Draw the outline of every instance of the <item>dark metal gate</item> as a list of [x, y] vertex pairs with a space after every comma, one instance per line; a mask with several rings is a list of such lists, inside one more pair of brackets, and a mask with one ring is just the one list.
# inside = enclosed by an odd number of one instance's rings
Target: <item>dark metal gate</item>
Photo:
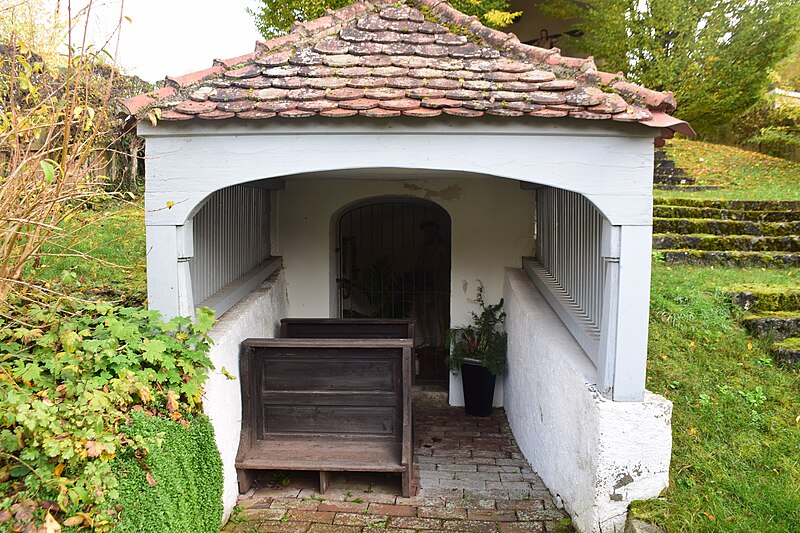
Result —
[[450, 256], [451, 226], [450, 217], [444, 209], [432, 202], [413, 199], [375, 200], [355, 206], [342, 214], [338, 221], [337, 252], [338, 265], [337, 280], [340, 318], [413, 318], [416, 322], [415, 350], [417, 361], [417, 381], [447, 381], [445, 338], [450, 318]]

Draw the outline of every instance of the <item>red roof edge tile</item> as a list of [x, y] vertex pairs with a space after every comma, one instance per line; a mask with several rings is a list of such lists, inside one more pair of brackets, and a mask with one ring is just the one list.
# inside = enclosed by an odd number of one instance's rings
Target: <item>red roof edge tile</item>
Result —
[[256, 51], [250, 53], [235, 57], [227, 59], [214, 59], [214, 66], [223, 66], [229, 68], [252, 60], [256, 58], [260, 51], [256, 50]]
[[645, 105], [652, 110], [670, 112], [674, 110], [677, 106], [673, 93], [669, 92], [664, 93], [645, 88], [625, 81], [618, 81], [612, 84], [612, 88], [623, 94], [629, 94], [642, 99]]
[[300, 39], [300, 35], [296, 33], [289, 33], [289, 34], [271, 39], [266, 41], [257, 41], [256, 46], [257, 50], [262, 51], [270, 51], [298, 41]]
[[172, 96], [176, 93], [176, 89], [170, 86], [166, 86], [159, 89], [126, 99], [122, 103], [131, 115], [135, 115], [160, 99]]
[[[680, 119], [673, 117], [662, 111], [652, 111], [652, 116], [651, 120], [640, 122], [644, 125], [661, 129], [662, 133], [666, 130], [670, 130], [670, 132], [677, 132], [688, 136], [695, 137], [696, 134], [692, 127], [686, 122]], [[669, 134], [667, 138], [671, 138], [673, 134]]]
[[357, 2], [345, 7], [335, 10], [329, 10], [325, 13], [331, 16], [338, 22], [348, 22], [360, 15], [372, 9], [373, 5], [370, 3], [361, 1], [363, 2]]
[[165, 80], [168, 86], [174, 87], [177, 89], [185, 87], [213, 77], [223, 73], [225, 70], [225, 65], [218, 65], [203, 70], [174, 77], [167, 76]]

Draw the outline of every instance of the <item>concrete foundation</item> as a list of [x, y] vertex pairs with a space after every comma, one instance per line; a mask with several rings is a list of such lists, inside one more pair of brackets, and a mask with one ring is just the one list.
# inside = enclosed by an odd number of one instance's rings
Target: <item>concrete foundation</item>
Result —
[[623, 530], [629, 503], [633, 500], [655, 498], [667, 487], [671, 450], [671, 402], [660, 396], [645, 391], [644, 402], [612, 402], [601, 396], [596, 389], [596, 369], [523, 270], [507, 269], [504, 290], [507, 329], [509, 338], [507, 371], [504, 377], [504, 403], [511, 428], [524, 455], [556, 498], [561, 500], [577, 528], [583, 532], [610, 532]]
[[[280, 319], [286, 316], [286, 291], [283, 273], [281, 270], [225, 313], [209, 332], [213, 343], [209, 354], [216, 370], [212, 372], [206, 386], [204, 401], [204, 408], [211, 420], [223, 465], [223, 494], [224, 516], [226, 521], [237, 501], [238, 491], [235, 460], [238, 448], [242, 421], [241, 386], [239, 379], [239, 364], [240, 344], [244, 339], [254, 337], [271, 338], [276, 336]], [[224, 369], [237, 379], [229, 379], [220, 371]]]

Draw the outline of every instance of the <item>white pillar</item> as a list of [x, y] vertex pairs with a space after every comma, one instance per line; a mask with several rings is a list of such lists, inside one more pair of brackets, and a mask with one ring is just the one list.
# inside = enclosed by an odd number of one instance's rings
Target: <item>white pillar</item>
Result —
[[194, 316], [194, 309], [189, 268], [189, 262], [193, 255], [193, 235], [192, 224], [189, 220], [186, 224], [179, 226], [164, 226], [150, 225], [146, 226], [148, 302], [148, 306], [161, 312], [165, 320], [178, 316]]
[[652, 226], [617, 226], [605, 225], [603, 235], [603, 253], [606, 269], [600, 355], [598, 367], [598, 384], [602, 392], [616, 401], [642, 402], [645, 388], [646, 372], [651, 262]]

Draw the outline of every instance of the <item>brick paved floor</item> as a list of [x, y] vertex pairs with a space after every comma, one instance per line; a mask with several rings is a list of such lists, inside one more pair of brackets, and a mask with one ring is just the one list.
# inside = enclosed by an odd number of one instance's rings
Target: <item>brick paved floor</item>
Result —
[[316, 473], [291, 472], [284, 475], [266, 472], [252, 491], [240, 497], [239, 504], [244, 510], [223, 530], [228, 533], [262, 532], [311, 533], [380, 533], [445, 532], [498, 533], [570, 531], [566, 514], [554, 506], [550, 493], [522, 456], [513, 438], [503, 410], [497, 409], [487, 418], [468, 417], [461, 408], [453, 408], [423, 398], [415, 404], [415, 456], [417, 471], [414, 481], [417, 494], [410, 498], [400, 497], [400, 477], [382, 474], [344, 473], [334, 476], [331, 486], [324, 496], [318, 493], [318, 477]]

